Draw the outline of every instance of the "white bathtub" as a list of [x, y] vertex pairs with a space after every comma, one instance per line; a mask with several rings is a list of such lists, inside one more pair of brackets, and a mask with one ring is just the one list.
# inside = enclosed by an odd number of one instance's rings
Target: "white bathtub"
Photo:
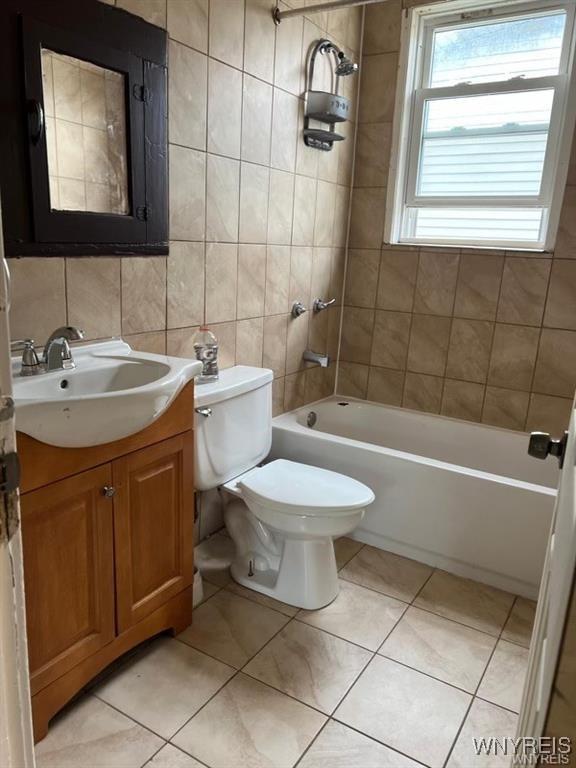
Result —
[[[282, 457], [327, 468], [349, 475], [371, 486], [377, 498], [352, 536], [358, 540], [527, 597], [536, 598], [555, 498], [558, 469], [555, 460], [539, 461], [527, 456], [527, 435], [463, 421], [335, 396], [273, 419], [272, 459]], [[312, 429], [306, 425], [309, 412], [315, 411], [318, 420]]]

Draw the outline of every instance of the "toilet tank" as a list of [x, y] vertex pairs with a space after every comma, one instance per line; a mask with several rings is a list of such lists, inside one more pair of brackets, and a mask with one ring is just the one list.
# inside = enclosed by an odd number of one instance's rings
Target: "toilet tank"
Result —
[[272, 439], [272, 384], [273, 374], [271, 370], [246, 366], [237, 366], [220, 371], [219, 381], [195, 386], [195, 484], [198, 491], [214, 488], [258, 465], [269, 453]]

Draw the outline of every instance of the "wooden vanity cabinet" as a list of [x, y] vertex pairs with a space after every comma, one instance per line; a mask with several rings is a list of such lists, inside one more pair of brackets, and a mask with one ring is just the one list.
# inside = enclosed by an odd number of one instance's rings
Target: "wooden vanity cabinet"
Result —
[[95, 653], [115, 637], [113, 516], [112, 500], [102, 495], [102, 488], [111, 485], [112, 467], [108, 464], [32, 492], [22, 497], [22, 522], [25, 575], [29, 663], [32, 691], [38, 690], [57, 679], [81, 661]]
[[109, 444], [86, 449], [64, 449], [40, 443], [25, 435], [18, 434], [18, 448], [22, 464], [21, 509], [30, 675], [35, 738], [42, 739], [54, 714], [110, 662], [147, 638], [166, 630], [178, 633], [191, 623], [192, 609], [194, 495], [193, 484], [193, 385], [189, 383], [159, 420], [136, 435]]
[[116, 586], [116, 614], [119, 633], [133, 626], [192, 583], [193, 561], [193, 500], [192, 489], [184, 480], [193, 474], [193, 433], [189, 432], [118, 459], [113, 464], [113, 485], [116, 490], [114, 515]]

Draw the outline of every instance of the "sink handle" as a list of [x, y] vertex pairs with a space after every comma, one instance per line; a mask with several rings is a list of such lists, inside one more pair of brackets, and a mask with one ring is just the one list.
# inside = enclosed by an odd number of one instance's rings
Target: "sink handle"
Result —
[[35, 347], [34, 339], [29, 339], [18, 340], [11, 342], [11, 351], [22, 351], [22, 355], [20, 373], [21, 376], [27, 376], [36, 374], [41, 372], [42, 368]]
[[196, 408], [195, 411], [197, 414], [201, 415], [206, 418], [212, 415], [212, 409], [208, 407], [199, 407], [201, 408]]
[[16, 351], [14, 352], [22, 351], [29, 346], [34, 346], [35, 342], [32, 338], [28, 338], [24, 339], [15, 340], [10, 342], [10, 347], [11, 351]]

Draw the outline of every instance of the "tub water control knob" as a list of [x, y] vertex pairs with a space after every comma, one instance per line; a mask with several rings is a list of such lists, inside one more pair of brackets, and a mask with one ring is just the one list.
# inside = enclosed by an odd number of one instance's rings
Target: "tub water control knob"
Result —
[[297, 318], [306, 312], [307, 310], [303, 303], [299, 301], [297, 301], [292, 305], [291, 314], [293, 318]]
[[316, 298], [313, 303], [313, 309], [316, 314], [326, 309], [335, 304], [336, 300], [335, 298], [328, 300], [324, 300], [320, 298]]
[[102, 487], [102, 495], [108, 498], [110, 498], [114, 496], [116, 492], [116, 489], [112, 486], [107, 486], [109, 485]]
[[534, 458], [545, 459], [549, 454], [557, 457], [559, 462], [560, 468], [562, 468], [568, 435], [566, 431], [561, 439], [552, 439], [549, 433], [537, 432], [532, 432], [529, 441], [528, 454]]

